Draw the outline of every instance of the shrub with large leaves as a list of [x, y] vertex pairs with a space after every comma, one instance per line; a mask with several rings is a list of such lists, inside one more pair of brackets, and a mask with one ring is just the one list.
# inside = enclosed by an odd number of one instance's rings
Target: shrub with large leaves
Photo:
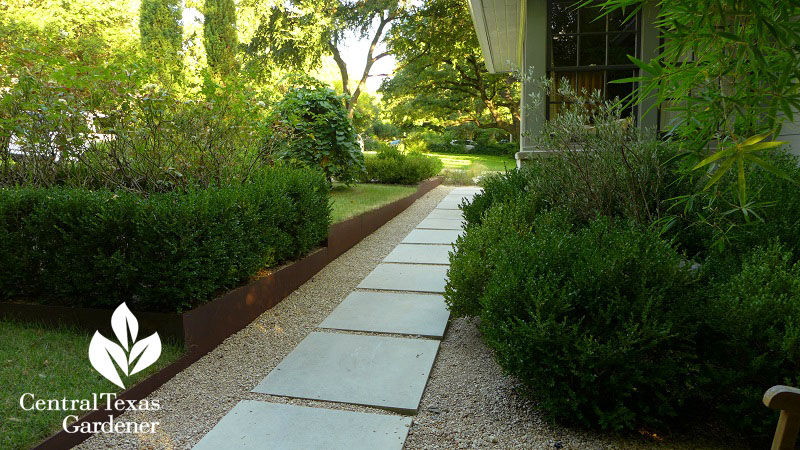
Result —
[[293, 86], [276, 106], [268, 120], [268, 133], [264, 148], [274, 161], [294, 166], [304, 166], [321, 170], [330, 182], [334, 179], [346, 183], [352, 183], [364, 170], [364, 158], [357, 141], [357, 135], [348, 117], [343, 97], [338, 95], [331, 89], [314, 80], [304, 80], [303, 83]]

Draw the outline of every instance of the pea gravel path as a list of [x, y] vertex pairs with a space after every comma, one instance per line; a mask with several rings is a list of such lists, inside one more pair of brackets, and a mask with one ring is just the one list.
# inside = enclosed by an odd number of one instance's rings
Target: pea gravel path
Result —
[[[418, 200], [408, 209], [333, 262], [287, 298], [154, 392], [148, 399], [158, 399], [163, 408], [159, 411], [125, 413], [119, 420], [144, 421], [160, 421], [157, 434], [129, 435], [98, 434], [77, 447], [84, 449], [187, 449], [192, 447], [241, 400], [253, 400], [383, 414], [393, 414], [380, 409], [343, 404], [286, 398], [250, 392], [258, 383], [328, 315], [358, 284], [453, 188], [440, 186]], [[517, 394], [515, 382], [501, 374], [488, 349], [482, 343], [474, 323], [461, 319], [452, 320], [442, 344], [417, 415], [414, 419], [404, 448], [411, 449], [496, 448], [544, 449], [549, 448], [579, 449], [602, 448], [733, 448], [732, 443], [689, 442], [673, 437], [660, 441], [637, 439], [615, 439], [599, 434], [547, 425], [532, 405]]]

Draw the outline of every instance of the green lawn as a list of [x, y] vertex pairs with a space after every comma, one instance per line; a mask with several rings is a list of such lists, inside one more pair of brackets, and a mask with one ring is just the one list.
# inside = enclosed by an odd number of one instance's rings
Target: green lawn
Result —
[[503, 171], [507, 169], [513, 169], [515, 166], [515, 161], [512, 157], [468, 154], [432, 153], [427, 153], [428, 155], [435, 156], [441, 159], [444, 165], [445, 170], [451, 169], [470, 170], [477, 172], [494, 171]]
[[[33, 393], [36, 399], [91, 399], [93, 393], [120, 392], [119, 388], [94, 371], [88, 359], [88, 347], [93, 333], [81, 332], [66, 328], [51, 328], [40, 325], [0, 321], [0, 412], [0, 449], [28, 448], [60, 429], [64, 417], [71, 414], [84, 415], [82, 412], [48, 411], [25, 411], [20, 406], [20, 397], [25, 393]], [[129, 378], [123, 378], [126, 386], [130, 386], [177, 359], [183, 352], [182, 347], [162, 342], [162, 353], [157, 362], [146, 370]], [[105, 336], [110, 339], [115, 340], [113, 336]]]
[[348, 187], [342, 184], [334, 184], [331, 194], [332, 218], [333, 223], [340, 222], [365, 212], [387, 204], [416, 192], [417, 186], [370, 184], [356, 184]]

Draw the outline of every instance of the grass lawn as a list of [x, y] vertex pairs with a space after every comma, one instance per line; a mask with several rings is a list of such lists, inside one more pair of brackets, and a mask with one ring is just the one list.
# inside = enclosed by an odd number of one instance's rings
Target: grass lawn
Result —
[[335, 183], [331, 192], [332, 222], [337, 223], [392, 202], [416, 192], [417, 186], [370, 184], [357, 184], [350, 186]]
[[[95, 372], [89, 361], [88, 349], [92, 333], [63, 328], [51, 328], [42, 325], [0, 321], [0, 422], [0, 449], [29, 448], [61, 428], [64, 417], [71, 414], [82, 415], [86, 412], [22, 410], [19, 403], [23, 393], [33, 393], [36, 399], [91, 399], [93, 393], [118, 392], [122, 390]], [[162, 353], [157, 362], [142, 372], [122, 380], [129, 387], [177, 359], [184, 351], [181, 347], [162, 342]]]
[[451, 169], [472, 170], [477, 172], [492, 171], [503, 171], [507, 169], [513, 169], [515, 166], [515, 160], [511, 157], [487, 155], [463, 154], [437, 153], [427, 153], [428, 155], [435, 156], [441, 159], [444, 165], [445, 170]]

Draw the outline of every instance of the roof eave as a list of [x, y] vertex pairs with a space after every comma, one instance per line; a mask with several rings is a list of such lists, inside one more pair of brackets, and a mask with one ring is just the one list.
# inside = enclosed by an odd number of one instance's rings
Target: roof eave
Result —
[[517, 70], [521, 67], [525, 17], [526, 0], [469, 0], [468, 4], [475, 31], [484, 56], [487, 68], [490, 73], [502, 73]]

